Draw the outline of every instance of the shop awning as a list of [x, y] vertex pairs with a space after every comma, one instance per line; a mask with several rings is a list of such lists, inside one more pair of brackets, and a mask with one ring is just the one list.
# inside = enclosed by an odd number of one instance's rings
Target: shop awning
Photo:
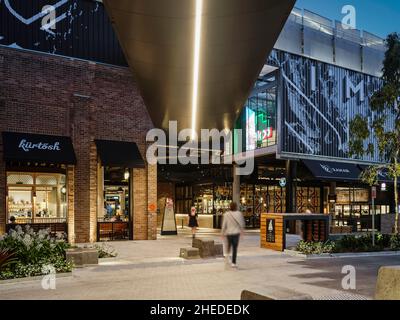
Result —
[[117, 167], [134, 168], [145, 168], [145, 163], [141, 155], [136, 143], [132, 142], [111, 141], [107, 140], [95, 140], [95, 141], [100, 159], [103, 166]]
[[56, 136], [8, 132], [3, 132], [2, 135], [3, 140], [4, 156], [4, 161], [17, 161], [38, 162], [58, 164], [76, 164], [76, 158], [71, 138], [63, 136]]
[[360, 180], [359, 175], [360, 177], [361, 171], [356, 164], [343, 163], [337, 162], [330, 162], [311, 160], [303, 160], [303, 162], [306, 166], [311, 172], [315, 178], [326, 180], [345, 181], [353, 181]]

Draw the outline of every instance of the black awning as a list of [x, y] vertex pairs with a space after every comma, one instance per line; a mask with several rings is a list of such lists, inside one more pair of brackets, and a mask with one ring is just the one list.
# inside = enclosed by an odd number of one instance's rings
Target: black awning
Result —
[[134, 168], [145, 168], [145, 163], [141, 155], [136, 143], [132, 142], [111, 141], [105, 140], [95, 140], [95, 141], [100, 159], [103, 166], [117, 167]]
[[71, 138], [63, 136], [56, 136], [8, 132], [3, 132], [2, 134], [4, 150], [4, 161], [19, 161], [38, 162], [60, 164], [76, 164], [76, 158]]
[[326, 180], [346, 181], [348, 180], [353, 181], [360, 180], [359, 175], [360, 177], [361, 172], [356, 164], [352, 164], [336, 162], [330, 162], [311, 160], [303, 160], [303, 162], [316, 178]]

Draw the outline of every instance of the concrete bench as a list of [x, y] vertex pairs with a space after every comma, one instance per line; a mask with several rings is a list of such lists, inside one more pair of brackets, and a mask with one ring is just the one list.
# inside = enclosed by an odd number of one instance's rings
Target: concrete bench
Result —
[[188, 247], [186, 248], [181, 248], [180, 251], [180, 257], [186, 259], [195, 259], [200, 258], [199, 253], [199, 249], [197, 248]]
[[66, 260], [73, 263], [75, 267], [83, 267], [89, 265], [97, 265], [98, 263], [98, 253], [97, 249], [83, 248], [74, 248], [72, 249], [67, 249], [66, 252]]
[[222, 243], [215, 243], [214, 246], [214, 253], [216, 257], [222, 257], [224, 256], [223, 245]]
[[377, 282], [375, 294], [375, 300], [400, 300], [400, 266], [384, 266], [379, 269]]
[[241, 294], [241, 300], [313, 300], [311, 296], [307, 294], [302, 293], [289, 289], [281, 287], [273, 286], [267, 287], [260, 287], [254, 288], [250, 290], [243, 290]]
[[200, 257], [203, 258], [215, 257], [214, 241], [215, 240], [203, 238], [205, 239], [198, 238], [194, 238], [192, 242], [192, 247], [194, 248], [198, 248], [199, 250]]

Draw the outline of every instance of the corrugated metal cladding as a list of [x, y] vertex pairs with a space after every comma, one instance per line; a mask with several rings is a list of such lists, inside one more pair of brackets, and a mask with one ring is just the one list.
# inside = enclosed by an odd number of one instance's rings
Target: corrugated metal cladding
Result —
[[[381, 79], [371, 76], [284, 52], [275, 49], [268, 60], [270, 64], [280, 67], [282, 76], [281, 117], [281, 142], [280, 149], [283, 156], [299, 158], [322, 157], [349, 159], [349, 123], [358, 114], [368, 117], [371, 122], [375, 118], [369, 106], [370, 98], [375, 91], [379, 89], [382, 84]], [[370, 162], [382, 162], [377, 151], [373, 156], [367, 156], [362, 160]], [[394, 126], [394, 115], [389, 115], [387, 123], [388, 127]], [[372, 137], [370, 142], [374, 142]]]
[[[2, 0], [0, 4], [0, 44], [13, 47], [27, 49], [78, 58], [115, 65], [127, 65], [123, 54], [107, 14], [102, 3], [90, 0]], [[56, 21], [53, 28], [50, 21]], [[43, 8], [51, 6], [47, 11]]]

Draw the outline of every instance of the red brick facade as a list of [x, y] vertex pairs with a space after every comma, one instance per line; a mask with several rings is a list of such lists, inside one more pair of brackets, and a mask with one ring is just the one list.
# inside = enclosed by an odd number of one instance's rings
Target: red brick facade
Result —
[[[67, 173], [68, 181], [68, 215], [69, 237], [70, 241], [83, 242], [96, 241], [98, 195], [97, 186], [98, 159], [94, 139], [136, 142], [143, 157], [145, 157], [145, 139], [147, 131], [153, 127], [151, 120], [129, 69], [104, 65], [85, 61], [0, 47], [0, 132], [6, 131], [65, 136], [72, 138], [77, 160], [76, 166], [68, 167]], [[156, 239], [156, 213], [157, 193], [157, 171], [155, 166], [147, 166], [146, 169], [135, 169], [133, 176], [133, 211], [134, 239]], [[6, 220], [5, 204], [6, 180], [6, 165], [3, 160], [3, 146], [0, 140], [0, 233], [4, 232]]]

